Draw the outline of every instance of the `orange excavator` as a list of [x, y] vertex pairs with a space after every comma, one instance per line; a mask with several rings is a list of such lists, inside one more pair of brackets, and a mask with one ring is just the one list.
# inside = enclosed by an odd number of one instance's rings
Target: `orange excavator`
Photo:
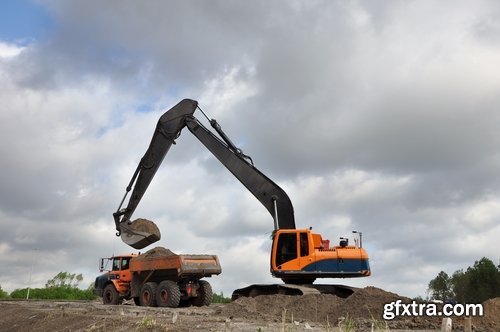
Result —
[[[367, 252], [362, 247], [361, 232], [355, 232], [359, 236], [353, 245], [349, 245], [347, 238], [341, 238], [339, 245], [331, 246], [320, 234], [313, 232], [312, 228], [296, 229], [293, 206], [286, 192], [254, 166], [252, 159], [235, 146], [215, 119], [210, 119], [195, 100], [184, 99], [161, 116], [158, 122], [150, 144], [133, 175], [114, 217], [117, 233], [125, 243], [137, 249], [141, 249], [159, 240], [161, 236], [158, 228], [153, 222], [143, 219], [131, 221], [131, 217], [167, 153], [185, 127], [247, 188], [271, 214], [274, 224], [270, 265], [270, 270], [273, 277], [281, 278], [287, 286], [265, 285], [256, 285], [235, 291], [233, 297], [279, 292], [284, 293], [294, 293], [297, 288], [300, 295], [306, 292], [299, 285], [316, 289], [322, 292], [338, 293], [338, 286], [334, 292], [326, 289], [327, 285], [312, 285], [316, 278], [343, 278], [366, 277], [371, 274]], [[200, 110], [218, 135], [207, 128], [193, 115], [196, 110]], [[132, 189], [132, 193], [126, 208], [121, 208], [128, 194]]]

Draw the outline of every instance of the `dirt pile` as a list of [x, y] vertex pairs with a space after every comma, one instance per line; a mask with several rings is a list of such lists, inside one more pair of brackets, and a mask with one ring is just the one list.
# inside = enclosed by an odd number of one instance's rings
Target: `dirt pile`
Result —
[[491, 329], [493, 331], [500, 331], [500, 296], [486, 301], [483, 304], [484, 316], [481, 322], [481, 326], [487, 329]]
[[162, 247], [156, 247], [152, 249], [151, 249], [133, 259], [138, 260], [145, 260], [159, 257], [176, 256], [178, 255], [166, 248]]
[[361, 318], [372, 317], [375, 319], [382, 319], [383, 309], [384, 304], [399, 300], [406, 302], [411, 300], [374, 287], [367, 287], [356, 291], [349, 297], [344, 299], [334, 295], [326, 294], [315, 294], [300, 296], [277, 295], [261, 296], [250, 298], [242, 297], [228, 305], [225, 309], [227, 314], [231, 314], [244, 311], [251, 315], [268, 315], [280, 317], [284, 309], [298, 319], [317, 321], [336, 321], [342, 317]]
[[[395, 329], [440, 329], [443, 317], [416, 316], [400, 316], [390, 320], [383, 319], [384, 305], [399, 300], [403, 303], [410, 303], [411, 299], [373, 287], [368, 287], [356, 290], [349, 298], [341, 298], [334, 295], [321, 294], [298, 296], [274, 295], [265, 295], [252, 298], [240, 298], [221, 309], [220, 314], [230, 317], [248, 317], [249, 319], [282, 321], [285, 314], [286, 321], [315, 322], [324, 325], [336, 326], [340, 324], [350, 323], [360, 329], [369, 329], [373, 326], [382, 329], [386, 328]], [[500, 331], [500, 298], [487, 301], [483, 304], [485, 313], [484, 317], [473, 317], [472, 322], [477, 331]], [[464, 323], [463, 317], [452, 317], [454, 328], [462, 328]]]
[[[359, 290], [349, 298], [344, 299], [333, 295], [317, 295], [297, 296], [273, 295], [250, 298], [241, 298], [227, 305], [216, 304], [206, 307], [164, 308], [136, 306], [132, 303], [117, 306], [105, 305], [97, 301], [38, 301], [34, 300], [0, 301], [0, 331], [24, 332], [65, 331], [123, 332], [130, 331], [178, 331], [182, 332], [203, 331], [301, 331], [305, 330], [320, 331], [336, 331], [339, 324], [344, 330], [359, 331], [416, 330], [440, 330], [442, 317], [407, 317], [386, 321], [377, 317], [383, 310], [383, 302], [403, 298], [376, 288], [368, 287]], [[500, 297], [483, 302], [484, 317], [472, 317], [473, 331], [490, 332], [500, 332]], [[453, 331], [463, 331], [464, 318], [453, 318]]]
[[[373, 323], [383, 323], [382, 317], [384, 304], [399, 300], [406, 302], [411, 300], [374, 287], [367, 287], [356, 291], [349, 297], [345, 299], [334, 295], [326, 294], [314, 294], [301, 296], [271, 295], [258, 296], [253, 298], [240, 298], [223, 308], [222, 314], [229, 316], [239, 316], [243, 315], [257, 319], [264, 319], [270, 317], [281, 321], [286, 314], [286, 320], [317, 322], [334, 326], [343, 321], [354, 320], [358, 326], [369, 326]], [[414, 327], [430, 328], [439, 327], [439, 321], [430, 324], [426, 322]], [[400, 323], [388, 325], [390, 326], [399, 327]]]
[[223, 308], [222, 314], [230, 317], [232, 316], [236, 317], [244, 315], [249, 318], [260, 319], [268, 317], [273, 317], [276, 319], [281, 320], [286, 309], [287, 320], [291, 319], [296, 320], [321, 321], [325, 322], [329, 319], [334, 319], [334, 313], [338, 312], [336, 310], [341, 304], [343, 299], [333, 295], [325, 294], [313, 294], [311, 295], [298, 296], [278, 295], [265, 295], [254, 297], [242, 297], [232, 302]]
[[[243, 313], [248, 317], [256, 319], [263, 319], [270, 316], [277, 320], [282, 320], [284, 315], [286, 315], [286, 320], [290, 320], [316, 322], [337, 326], [338, 322], [349, 320], [356, 320], [357, 325], [362, 326], [370, 326], [374, 322], [383, 322], [382, 316], [384, 304], [392, 302], [399, 299], [407, 302], [411, 300], [374, 287], [367, 287], [356, 291], [349, 297], [345, 299], [334, 295], [326, 294], [315, 294], [300, 296], [274, 295], [265, 295], [252, 298], [240, 298], [225, 307], [222, 313], [228, 316], [239, 316]], [[438, 326], [435, 324], [422, 324], [424, 328]], [[397, 327], [399, 324], [391, 324]]]

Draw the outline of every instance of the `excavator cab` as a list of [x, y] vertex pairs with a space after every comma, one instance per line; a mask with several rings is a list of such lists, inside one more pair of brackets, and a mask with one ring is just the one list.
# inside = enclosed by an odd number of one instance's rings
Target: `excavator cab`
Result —
[[313, 233], [311, 229], [279, 229], [275, 231], [271, 257], [271, 272], [274, 277], [281, 278], [285, 283], [300, 284], [310, 284], [317, 278], [329, 278], [333, 277], [340, 278], [363, 277], [371, 275], [368, 260], [368, 255], [363, 248], [356, 246], [348, 246], [347, 241], [343, 240], [341, 244], [332, 248], [328, 247], [329, 240], [323, 240], [320, 234]]

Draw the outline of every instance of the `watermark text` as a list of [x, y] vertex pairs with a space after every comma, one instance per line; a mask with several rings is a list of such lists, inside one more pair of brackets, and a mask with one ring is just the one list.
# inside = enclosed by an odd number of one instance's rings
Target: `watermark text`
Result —
[[385, 304], [384, 307], [383, 318], [386, 320], [391, 320], [397, 317], [401, 317], [404, 316], [409, 317], [430, 316], [428, 317], [439, 316], [447, 317], [454, 316], [483, 316], [483, 308], [482, 304], [448, 304], [426, 303], [418, 303], [415, 301], [408, 303], [403, 303], [401, 299], [393, 302]]

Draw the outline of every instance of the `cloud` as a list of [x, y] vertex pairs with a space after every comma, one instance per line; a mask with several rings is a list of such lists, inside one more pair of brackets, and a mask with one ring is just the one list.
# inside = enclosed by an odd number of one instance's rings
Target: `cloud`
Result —
[[24, 48], [16, 45], [3, 42], [0, 42], [0, 58], [11, 58], [16, 56], [20, 54], [23, 49]]
[[[355, 230], [363, 231], [363, 243], [370, 253], [373, 277], [344, 282], [355, 285], [370, 284], [409, 296], [424, 295], [427, 284], [442, 268], [450, 273], [479, 259], [497, 253], [499, 202], [499, 73], [498, 6], [488, 2], [431, 3], [425, 2], [334, 3], [325, 1], [229, 3], [216, 0], [208, 5], [193, 1], [173, 2], [151, 1], [139, 8], [135, 0], [116, 3], [98, 1], [72, 2], [54, 0], [42, 2], [53, 22], [42, 38], [22, 46], [0, 41], [0, 169], [0, 254], [0, 267], [0, 286], [8, 290], [28, 285], [16, 275], [28, 275], [32, 264], [36, 264], [31, 284], [42, 285], [61, 270], [84, 273], [86, 283], [93, 282], [99, 257], [131, 251], [115, 235], [112, 214], [151, 138], [158, 116], [185, 97], [197, 99], [210, 117], [216, 118], [230, 138], [252, 157], [257, 167], [285, 189], [294, 204], [298, 227], [310, 227], [333, 242]], [[214, 289], [229, 294], [231, 290], [249, 283], [273, 282], [268, 270], [272, 217], [185, 129], [170, 151], [133, 217], [155, 220], [163, 233], [160, 244], [176, 252], [219, 254], [224, 273], [213, 279]]]

